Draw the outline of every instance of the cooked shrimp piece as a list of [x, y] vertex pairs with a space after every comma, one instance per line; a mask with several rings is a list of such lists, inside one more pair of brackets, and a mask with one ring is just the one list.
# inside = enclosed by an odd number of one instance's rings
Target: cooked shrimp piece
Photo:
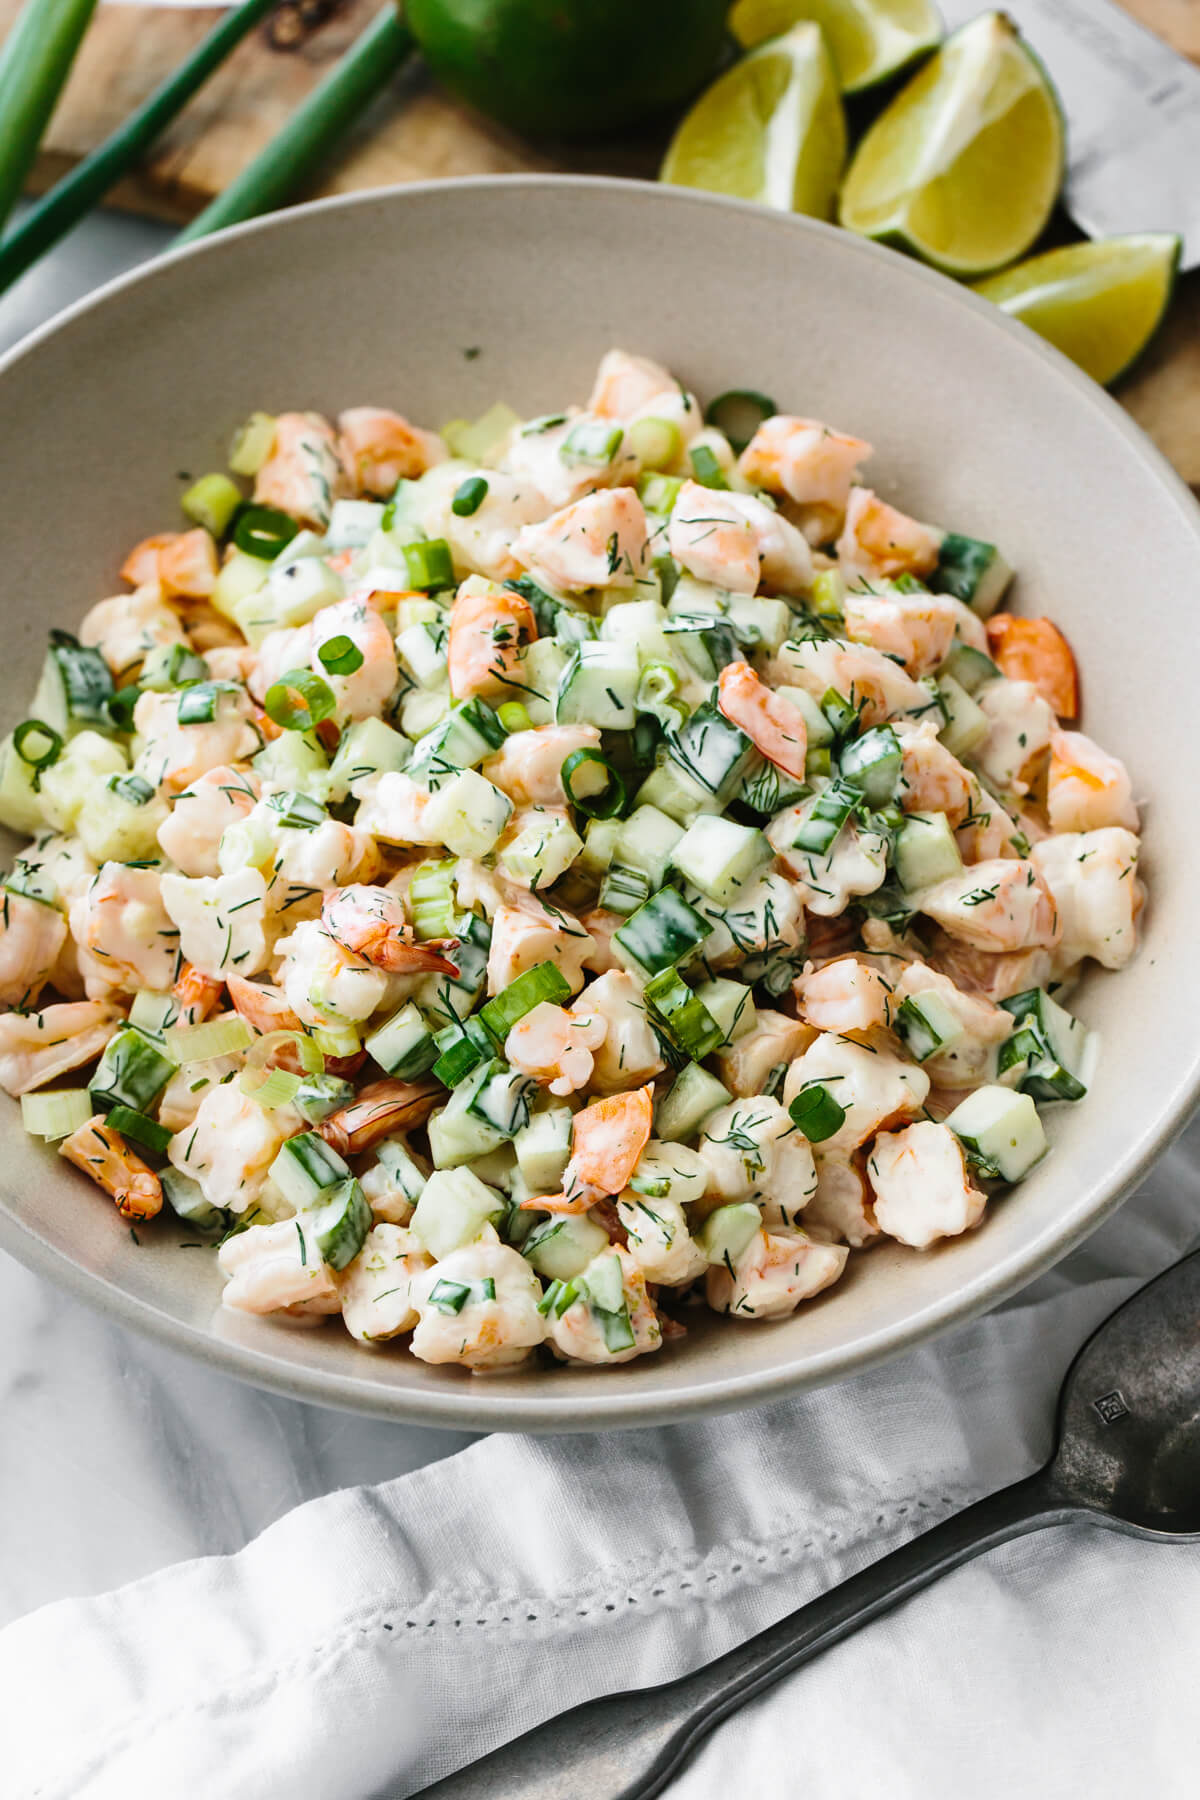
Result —
[[97, 1057], [123, 1021], [123, 1014], [113, 1005], [88, 1001], [50, 1005], [39, 1012], [8, 1012], [0, 1015], [0, 1087], [14, 1097], [36, 1089]]
[[995, 1052], [1014, 1030], [1013, 1016], [981, 994], [961, 991], [947, 974], [921, 963], [911, 963], [898, 975], [892, 1000], [893, 1016], [909, 997], [919, 1002], [922, 995], [934, 995], [957, 1025], [960, 1033], [921, 1062], [937, 1087], [954, 1090], [969, 1089], [994, 1078]]
[[170, 992], [179, 1009], [178, 1022], [186, 1025], [198, 1023], [208, 1018], [223, 996], [225, 985], [224, 980], [205, 975], [186, 961]]
[[579, 590], [595, 587], [631, 588], [644, 571], [647, 552], [647, 525], [642, 503], [631, 488], [622, 488], [591, 493], [551, 514], [545, 521], [523, 527], [514, 542], [514, 555], [536, 578], [560, 589]]
[[142, 745], [134, 769], [154, 787], [180, 792], [210, 770], [247, 760], [262, 746], [262, 737], [252, 722], [253, 709], [249, 694], [241, 687], [223, 687], [216, 692], [213, 720], [186, 724], [178, 719], [181, 696], [190, 690], [142, 693], [134, 709], [134, 726]]
[[849, 1154], [882, 1127], [907, 1121], [919, 1114], [929, 1093], [930, 1079], [926, 1071], [878, 1046], [867, 1047], [835, 1034], [822, 1033], [789, 1069], [783, 1091], [784, 1105], [789, 1107], [802, 1090], [821, 1085], [842, 1109], [845, 1116], [837, 1131], [821, 1143], [822, 1155]]
[[[1030, 845], [1046, 835], [1044, 824], [1016, 808], [1012, 814], [989, 792], [972, 772], [968, 771], [969, 799], [967, 810], [961, 815], [955, 828], [956, 840], [964, 862], [973, 863], [1004, 857], [1019, 857], [1028, 854]], [[944, 807], [932, 807], [928, 810], [948, 810]]]
[[[644, 1353], [658, 1351], [663, 1341], [662, 1325], [646, 1288], [647, 1278], [634, 1256], [619, 1244], [599, 1253], [577, 1278], [586, 1293], [568, 1306], [559, 1318], [549, 1318], [549, 1336], [556, 1353], [570, 1363], [613, 1364], [627, 1362]], [[586, 1297], [587, 1282], [597, 1265], [615, 1258], [619, 1264], [622, 1284], [622, 1301], [633, 1341], [620, 1349], [611, 1348], [605, 1323]]]
[[819, 1030], [844, 1033], [865, 1032], [890, 1024], [893, 986], [878, 970], [856, 956], [844, 956], [816, 968], [809, 964], [793, 986], [802, 1019]]
[[589, 962], [590, 967], [597, 975], [625, 967], [616, 956], [613, 946], [614, 933], [625, 921], [623, 916], [608, 909], [596, 907], [590, 910], [582, 916], [581, 922], [592, 938], [594, 947]]
[[[410, 1345], [413, 1355], [428, 1363], [460, 1363], [473, 1370], [484, 1371], [513, 1367], [527, 1360], [531, 1349], [546, 1338], [547, 1324], [538, 1310], [543, 1288], [529, 1264], [516, 1250], [501, 1244], [489, 1226], [478, 1240], [454, 1250], [412, 1280], [410, 1294], [419, 1318]], [[441, 1283], [467, 1288], [467, 1297], [460, 1310], [448, 1311], [433, 1298]]]
[[1047, 811], [1052, 832], [1083, 832], [1112, 826], [1139, 831], [1139, 813], [1132, 796], [1132, 785], [1124, 763], [1106, 753], [1083, 733], [1060, 731], [1053, 732], [1050, 742], [1051, 755], [1047, 781]]
[[678, 493], [667, 530], [670, 553], [692, 576], [738, 593], [754, 595], [761, 583], [772, 592], [796, 593], [809, 590], [812, 579], [812, 555], [804, 536], [780, 514], [753, 496], [708, 488], [688, 479]]
[[161, 901], [177, 930], [175, 938], [180, 954], [202, 974], [222, 983], [229, 972], [235, 970], [249, 978], [266, 967], [272, 953], [267, 931], [266, 880], [258, 869], [246, 867], [218, 878], [191, 878], [168, 872], [161, 877]]
[[411, 1130], [423, 1124], [444, 1098], [445, 1090], [437, 1080], [406, 1082], [392, 1077], [364, 1085], [354, 1101], [317, 1125], [317, 1132], [341, 1155], [358, 1155], [393, 1133]]
[[988, 719], [989, 735], [972, 753], [972, 760], [988, 784], [1019, 797], [1027, 793], [1056, 727], [1054, 711], [1032, 682], [1024, 680], [999, 679], [983, 684], [973, 697]]
[[299, 522], [321, 532], [328, 525], [333, 500], [347, 492], [349, 486], [332, 426], [317, 413], [284, 413], [277, 416], [270, 454], [257, 473], [254, 491], [254, 501], [283, 510]]
[[135, 673], [153, 649], [188, 642], [178, 614], [163, 602], [158, 582], [151, 582], [128, 594], [119, 594], [96, 603], [85, 615], [79, 630], [80, 643], [98, 649], [118, 682], [127, 679]]
[[846, 634], [851, 640], [869, 645], [886, 655], [898, 657], [915, 679], [938, 667], [945, 658], [956, 636], [959, 603], [935, 594], [889, 592], [883, 595], [851, 589], [846, 593], [844, 607]]
[[128, 1146], [123, 1138], [107, 1124], [104, 1115], [97, 1113], [59, 1144], [59, 1153], [85, 1173], [112, 1197], [121, 1216], [135, 1222], [155, 1217], [161, 1211], [163, 1200], [160, 1179]]
[[648, 1086], [599, 1099], [575, 1115], [572, 1128], [572, 1147], [560, 1194], [538, 1197], [522, 1202], [525, 1207], [554, 1212], [576, 1213], [585, 1211], [601, 1197], [618, 1194], [628, 1183], [651, 1133], [653, 1114], [652, 1089]]
[[996, 859], [966, 867], [960, 874], [945, 879], [916, 896], [918, 910], [932, 918], [950, 934], [979, 949], [997, 952], [1056, 946], [1062, 930], [1052, 891], [1035, 863], [1021, 859]]
[[[366, 594], [356, 594], [319, 611], [311, 623], [311, 669], [328, 683], [334, 694], [339, 721], [351, 721], [380, 716], [398, 683], [398, 668], [393, 636]], [[321, 662], [321, 650], [335, 638], [348, 638], [362, 656], [361, 665], [349, 674], [336, 674]]]
[[[528, 524], [534, 524], [602, 490], [631, 485], [637, 478], [639, 463], [629, 450], [622, 430], [613, 428], [611, 421], [572, 408], [555, 423], [547, 425], [535, 419], [513, 430], [503, 454], [503, 472], [515, 485], [515, 491], [534, 513]], [[532, 506], [535, 496], [541, 501], [536, 509]], [[519, 549], [515, 552], [522, 563], [525, 559]]]
[[891, 726], [900, 744], [902, 755], [902, 769], [897, 800], [903, 811], [941, 812], [946, 814], [952, 825], [958, 826], [973, 810], [973, 801], [981, 792], [979, 782], [940, 742], [934, 721], [899, 719]]
[[740, 728], [767, 760], [800, 780], [804, 779], [807, 748], [806, 729], [803, 716], [798, 709], [782, 699], [763, 683], [748, 663], [739, 660], [722, 667], [718, 679], [718, 706], [723, 715]]
[[830, 687], [859, 708], [862, 730], [887, 721], [897, 714], [916, 714], [930, 709], [930, 691], [915, 681], [899, 664], [872, 647], [829, 640], [785, 642], [771, 664], [767, 677], [777, 684], [801, 686], [820, 702]]
[[[767, 829], [768, 841], [793, 879], [797, 895], [807, 911], [823, 917], [841, 916], [853, 897], [875, 892], [887, 877], [887, 839], [849, 818], [826, 853], [815, 853], [796, 846], [797, 836], [817, 804], [819, 795], [777, 813]], [[713, 961], [712, 948], [706, 943], [706, 956]]]
[[590, 1014], [583, 1010], [569, 1012], [550, 1002], [540, 1002], [514, 1024], [505, 1040], [504, 1055], [510, 1066], [537, 1079], [557, 1095], [567, 1095], [587, 1086], [593, 1071], [593, 1052], [604, 1042], [608, 1023], [597, 1014]]
[[758, 1007], [752, 1030], [722, 1047], [716, 1053], [719, 1076], [724, 1086], [734, 1095], [745, 1097], [761, 1094], [772, 1073], [784, 1071], [789, 1063], [800, 1055], [814, 1039], [816, 1032], [807, 1024], [770, 1009]]
[[433, 1266], [433, 1260], [410, 1231], [396, 1223], [378, 1222], [370, 1230], [358, 1255], [334, 1278], [341, 1298], [343, 1322], [353, 1338], [368, 1343], [385, 1341], [413, 1328], [420, 1317], [412, 1298], [412, 1286], [417, 1277]]
[[102, 1000], [119, 991], [135, 993], [142, 987], [161, 992], [171, 988], [179, 961], [179, 933], [164, 907], [161, 875], [155, 870], [106, 861], [86, 891], [70, 904], [69, 919], [71, 933], [80, 950], [80, 961], [88, 998]]
[[1029, 682], [1059, 717], [1073, 719], [1078, 711], [1078, 685], [1075, 661], [1068, 642], [1049, 619], [1017, 617], [1008, 613], [995, 613], [986, 623], [989, 653], [1009, 680]]
[[323, 929], [343, 948], [391, 974], [441, 973], [456, 977], [458, 968], [451, 955], [458, 940], [450, 939], [417, 943], [411, 926], [407, 923], [402, 897], [387, 888], [361, 884], [331, 890], [324, 895], [321, 911]]
[[973, 1186], [968, 1176], [963, 1149], [954, 1133], [944, 1124], [921, 1120], [898, 1132], [878, 1135], [866, 1164], [874, 1198], [874, 1214], [881, 1231], [916, 1249], [923, 1249], [943, 1237], [958, 1235], [980, 1223], [986, 1204], [986, 1196]]
[[275, 946], [280, 962], [275, 974], [288, 1002], [305, 1026], [329, 1029], [346, 1024], [361, 1024], [383, 1005], [395, 990], [396, 978], [338, 943], [318, 921], [302, 921], [293, 932]]
[[948, 977], [960, 992], [997, 1002], [1033, 987], [1045, 986], [1050, 979], [1054, 960], [1049, 950], [1040, 947], [1007, 953], [990, 952], [975, 948], [943, 931], [936, 931], [929, 954], [929, 966]]
[[302, 1021], [289, 1006], [282, 990], [269, 984], [249, 980], [232, 972], [225, 978], [229, 996], [235, 1011], [261, 1036], [280, 1030], [303, 1032]]
[[53, 972], [67, 937], [67, 922], [56, 906], [6, 889], [0, 899], [0, 1004], [25, 1008], [33, 1003]]
[[457, 701], [476, 695], [512, 695], [514, 680], [519, 680], [521, 646], [538, 636], [532, 608], [524, 596], [471, 577], [459, 589], [450, 613], [447, 646], [447, 659], [451, 693]]
[[136, 544], [123, 561], [119, 571], [120, 577], [136, 589], [148, 586], [158, 590], [161, 598], [161, 589], [159, 575], [159, 557], [161, 550], [173, 543], [180, 534], [172, 532], [152, 535]]
[[1055, 961], [1060, 973], [1087, 955], [1111, 970], [1124, 967], [1133, 956], [1137, 944], [1136, 922], [1144, 901], [1144, 890], [1136, 875], [1140, 841], [1131, 831], [1117, 826], [1083, 833], [1068, 833], [1046, 839], [1034, 847], [1031, 860], [1050, 890], [1062, 921], [1062, 935]]
[[210, 1205], [241, 1215], [250, 1210], [260, 1197], [269, 1168], [285, 1139], [303, 1127], [298, 1115], [285, 1106], [267, 1112], [235, 1082], [214, 1086], [205, 1093], [191, 1124], [173, 1136], [166, 1152], [171, 1165], [197, 1182]]
[[835, 549], [844, 572], [889, 580], [906, 573], [922, 578], [932, 573], [938, 561], [943, 533], [912, 518], [887, 503], [869, 489], [857, 486], [850, 488], [844, 526]]
[[342, 462], [352, 474], [359, 491], [375, 498], [390, 498], [400, 480], [417, 478], [429, 467], [444, 460], [446, 451], [441, 439], [434, 434], [414, 427], [400, 415], [384, 408], [357, 407], [340, 412], [337, 420]]
[[176, 796], [172, 810], [156, 831], [158, 842], [163, 851], [184, 875], [195, 877], [219, 875], [218, 848], [226, 827], [252, 812], [260, 793], [259, 781], [252, 771], [220, 765], [208, 770]]
[[833, 430], [819, 421], [779, 413], [763, 421], [738, 460], [739, 472], [751, 483], [786, 496], [801, 506], [819, 506], [839, 516], [844, 514], [855, 473], [873, 451], [868, 442]]
[[199, 527], [179, 535], [158, 551], [158, 577], [164, 596], [184, 599], [207, 599], [213, 592], [219, 571], [216, 544], [207, 530]]
[[664, 1068], [660, 1045], [648, 1018], [641, 986], [627, 972], [614, 970], [600, 975], [588, 988], [580, 1004], [581, 1012], [603, 1018], [606, 1028], [603, 1042], [593, 1051], [594, 1065], [590, 1086], [600, 1093], [617, 1094], [634, 1082], [645, 1083]]
[[686, 1213], [682, 1204], [669, 1196], [648, 1198], [630, 1187], [617, 1199], [616, 1212], [627, 1238], [626, 1249], [648, 1282], [670, 1286], [687, 1286], [707, 1269], [707, 1257], [690, 1235]]
[[[577, 993], [584, 983], [584, 967], [592, 965], [595, 949], [593, 938], [576, 918], [556, 906], [552, 912], [532, 895], [501, 905], [494, 914], [487, 969], [487, 990], [490, 996], [503, 992], [517, 976], [543, 961], [552, 961]], [[592, 1002], [595, 988], [588, 995]]]
[[[564, 807], [567, 802], [561, 771], [566, 758], [581, 749], [600, 749], [600, 730], [592, 725], [546, 725], [513, 733], [493, 756], [482, 765], [481, 773], [520, 807]], [[586, 763], [572, 777], [573, 793], [585, 799], [590, 791], [600, 792], [608, 781], [604, 771], [597, 768], [594, 788], [589, 791]]]
[[433, 845], [440, 842], [439, 836], [426, 822], [425, 817], [433, 797], [432, 793], [404, 772], [388, 771], [369, 777], [358, 786], [359, 806], [355, 815], [356, 829], [394, 845]]
[[587, 411], [604, 418], [623, 420], [646, 407], [661, 395], [673, 395], [678, 392], [678, 385], [670, 373], [652, 360], [613, 348], [602, 357], [587, 404]]
[[304, 1229], [304, 1221], [292, 1218], [265, 1225], [255, 1225], [224, 1240], [218, 1251], [218, 1262], [227, 1280], [221, 1299], [224, 1307], [254, 1314], [267, 1314], [318, 1303], [319, 1311], [339, 1311], [341, 1296], [336, 1281]]
[[799, 1229], [777, 1226], [758, 1232], [736, 1262], [732, 1273], [724, 1264], [710, 1265], [706, 1282], [706, 1298], [711, 1309], [739, 1319], [767, 1319], [787, 1316], [802, 1302], [834, 1283], [843, 1272], [849, 1253], [847, 1246], [818, 1242]]
[[879, 1238], [879, 1228], [874, 1216], [871, 1193], [861, 1167], [862, 1151], [847, 1156], [841, 1153], [823, 1154], [819, 1146], [814, 1153], [817, 1182], [816, 1191], [805, 1210], [804, 1227], [815, 1235], [825, 1235], [842, 1240], [852, 1248], [862, 1248]]
[[752, 1199], [763, 1208], [765, 1223], [795, 1224], [815, 1190], [816, 1182], [812, 1151], [779, 1101], [763, 1095], [719, 1108], [706, 1119], [697, 1146], [707, 1171], [706, 1198], [717, 1205]]
[[303, 624], [267, 633], [252, 656], [246, 684], [250, 693], [261, 705], [269, 689], [291, 670], [309, 666], [312, 658], [313, 622], [309, 621]]

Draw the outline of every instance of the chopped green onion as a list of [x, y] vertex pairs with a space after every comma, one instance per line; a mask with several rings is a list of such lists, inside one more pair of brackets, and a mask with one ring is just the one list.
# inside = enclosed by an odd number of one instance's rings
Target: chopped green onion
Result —
[[728, 488], [728, 482], [721, 464], [712, 449], [706, 445], [697, 445], [688, 452], [694, 478], [697, 483], [711, 489], [723, 490]]
[[[636, 487], [645, 511], [665, 516], [671, 513], [683, 482], [683, 477], [675, 477], [656, 472], [647, 471], [640, 476]], [[664, 601], [671, 597], [668, 592], [664, 597]]]
[[308, 670], [292, 669], [268, 689], [264, 702], [264, 709], [275, 724], [286, 730], [305, 732], [334, 713], [336, 702], [332, 691], [323, 679]]
[[[627, 797], [625, 785], [619, 773], [599, 750], [585, 747], [571, 752], [561, 766], [561, 781], [569, 803], [587, 817], [603, 819], [618, 816], [625, 808]], [[608, 784], [599, 795], [577, 796], [572, 787], [572, 778], [581, 767], [592, 764], [600, 766], [608, 775]]]
[[[36, 719], [29, 719], [16, 726], [13, 735], [13, 746], [17, 755], [33, 772], [32, 786], [35, 793], [39, 789], [41, 773], [58, 759], [63, 749], [63, 738], [49, 726]], [[32, 752], [26, 748], [31, 738], [35, 740]], [[37, 744], [39, 740], [45, 747], [39, 750]]]
[[665, 731], [678, 731], [686, 723], [687, 707], [679, 696], [680, 678], [675, 668], [665, 661], [655, 660], [644, 664], [639, 679], [635, 700], [637, 710], [657, 720]]
[[442, 1279], [435, 1284], [428, 1297], [430, 1304], [443, 1313], [458, 1315], [466, 1305], [496, 1299], [494, 1277], [484, 1277], [478, 1281], [465, 1284]]
[[124, 1139], [141, 1145], [158, 1155], [165, 1154], [173, 1133], [155, 1120], [138, 1111], [118, 1103], [109, 1110], [106, 1123]]
[[683, 447], [681, 433], [673, 421], [652, 417], [644, 417], [631, 424], [626, 434], [627, 448], [646, 471], [659, 471], [678, 461]]
[[544, 961], [525, 971], [480, 1009], [478, 1017], [498, 1046], [502, 1046], [512, 1026], [537, 1005], [544, 1002], [561, 1004], [570, 999], [572, 989], [555, 963]]
[[814, 578], [808, 604], [813, 612], [820, 618], [841, 618], [844, 608], [844, 579], [838, 569], [821, 570]]
[[4, 225], [21, 194], [39, 146], [92, 15], [96, 0], [38, 0], [20, 9], [0, 53], [0, 115], [4, 126], [0, 147], [0, 226]]
[[248, 477], [256, 475], [271, 453], [276, 429], [275, 416], [255, 411], [237, 430], [231, 443], [228, 455], [228, 464], [233, 473]]
[[163, 1029], [178, 1017], [179, 1007], [173, 995], [168, 992], [158, 992], [148, 989], [139, 989], [132, 1002], [128, 1017], [129, 1023], [154, 1036], [161, 1036]]
[[130, 684], [114, 692], [105, 703], [105, 725], [112, 730], [124, 733], [133, 732], [133, 713], [144, 689], [139, 684]]
[[209, 473], [197, 480], [182, 496], [180, 504], [185, 516], [208, 531], [218, 541], [223, 538], [235, 514], [243, 502], [243, 496], [236, 484], [225, 473]]
[[222, 694], [236, 692], [236, 684], [229, 681], [210, 681], [192, 683], [179, 690], [177, 701], [177, 720], [182, 725], [209, 723], [215, 720]]
[[115, 774], [108, 779], [107, 786], [108, 791], [115, 793], [132, 805], [141, 806], [148, 804], [154, 798], [154, 788], [141, 776], [134, 772], [124, 776]]
[[193, 1025], [175, 1026], [165, 1030], [164, 1037], [169, 1053], [181, 1063], [199, 1062], [239, 1053], [254, 1044], [254, 1035], [248, 1023], [237, 1014]]
[[310, 1040], [326, 1057], [345, 1058], [357, 1055], [362, 1047], [360, 1035], [351, 1025], [336, 1028], [316, 1029], [310, 1034]]
[[565, 1282], [554, 1278], [546, 1289], [541, 1299], [537, 1304], [537, 1310], [544, 1318], [552, 1312], [555, 1318], [561, 1318], [568, 1308], [580, 1297], [578, 1287], [574, 1281]]
[[409, 886], [408, 897], [416, 937], [420, 942], [454, 936], [456, 920], [454, 878], [457, 865], [452, 861], [430, 861], [418, 864]]
[[327, 671], [333, 674], [343, 676], [352, 674], [363, 666], [364, 658], [362, 650], [347, 635], [338, 635], [319, 645], [317, 655]]
[[721, 431], [738, 455], [745, 448], [761, 424], [768, 418], [777, 414], [779, 409], [774, 400], [756, 390], [728, 390], [711, 401], [704, 414], [705, 422]]
[[841, 738], [849, 737], [857, 728], [859, 717], [858, 708], [833, 688], [829, 688], [821, 699], [820, 706], [836, 737]]
[[239, 512], [233, 523], [232, 540], [236, 548], [261, 560], [273, 561], [298, 533], [300, 528], [296, 521], [279, 509], [262, 505], [248, 504]]
[[584, 418], [575, 424], [559, 448], [560, 459], [569, 466], [580, 465], [599, 467], [610, 465], [624, 437], [623, 427], [593, 418]]
[[303, 1070], [311, 1075], [324, 1072], [324, 1055], [312, 1036], [296, 1030], [280, 1029], [263, 1035], [252, 1043], [246, 1058], [247, 1066], [253, 1068], [264, 1068], [278, 1050], [285, 1046], [294, 1047]]
[[789, 1113], [796, 1126], [811, 1143], [823, 1142], [834, 1135], [844, 1123], [846, 1112], [826, 1087], [818, 1081], [805, 1085], [789, 1105]]
[[862, 800], [862, 790], [840, 779], [835, 780], [820, 795], [805, 819], [793, 843], [793, 847], [815, 855], [827, 856], [852, 813]]
[[252, 1099], [263, 1109], [272, 1110], [290, 1103], [296, 1096], [302, 1085], [301, 1076], [276, 1067], [268, 1071], [248, 1067], [243, 1070], [239, 1079], [239, 1086], [243, 1094]]
[[672, 965], [654, 975], [644, 990], [645, 1000], [671, 1040], [697, 1062], [723, 1044], [725, 1033], [704, 1004], [684, 982]]
[[450, 1089], [456, 1088], [484, 1062], [492, 1060], [495, 1045], [486, 1027], [474, 1016], [462, 1022], [455, 1021], [436, 1033], [434, 1039], [439, 1055], [431, 1070], [437, 1080]]
[[497, 710], [497, 715], [506, 732], [510, 734], [534, 729], [533, 721], [527, 709], [521, 702], [509, 701], [502, 704]]
[[457, 517], [471, 517], [481, 506], [489, 491], [489, 482], [483, 476], [472, 476], [465, 479], [456, 490], [451, 502], [451, 510]]
[[432, 591], [447, 588], [454, 584], [455, 576], [450, 548], [445, 539], [418, 540], [418, 542], [401, 546], [406, 568], [408, 581], [411, 588]]
[[900, 743], [891, 726], [886, 724], [874, 728], [846, 744], [840, 756], [840, 772], [845, 779], [861, 789], [869, 806], [884, 807], [895, 798], [901, 778], [903, 761]]
[[48, 1093], [26, 1093], [21, 1096], [22, 1123], [28, 1134], [53, 1141], [69, 1136], [87, 1122], [96, 1111], [88, 1091], [81, 1089], [66, 1089]]

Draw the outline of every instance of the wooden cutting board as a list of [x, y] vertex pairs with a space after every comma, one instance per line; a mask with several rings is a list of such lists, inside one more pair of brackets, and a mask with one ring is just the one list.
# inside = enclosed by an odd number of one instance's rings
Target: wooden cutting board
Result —
[[[239, 47], [163, 137], [141, 171], [113, 191], [112, 204], [171, 220], [187, 220], [228, 183], [263, 146], [378, 10], [379, 0], [289, 0]], [[416, 57], [368, 111], [327, 167], [314, 193], [328, 194], [410, 181], [491, 172], [564, 170], [652, 177], [664, 146], [661, 135], [596, 146], [532, 145], [460, 107], [439, 91]], [[181, 61], [221, 16], [215, 7], [172, 8], [103, 2], [90, 27], [39, 157], [32, 184], [41, 191], [104, 139]], [[1199, 270], [1181, 284], [1171, 319], [1147, 358], [1120, 396], [1188, 481], [1200, 487], [1200, 276]], [[1200, 61], [1200, 0], [1121, 0], [1128, 10], [1182, 52]], [[22, 0], [0, 0], [0, 38], [16, 16]]]

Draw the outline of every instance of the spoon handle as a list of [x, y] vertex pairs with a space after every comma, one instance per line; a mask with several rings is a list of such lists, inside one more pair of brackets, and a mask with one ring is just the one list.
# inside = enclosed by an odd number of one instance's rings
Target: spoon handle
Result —
[[1018, 1535], [1067, 1520], [1080, 1509], [1064, 1502], [1043, 1470], [980, 1501], [905, 1544], [708, 1665], [664, 1686], [613, 1695], [581, 1705], [535, 1728], [477, 1762], [422, 1791], [427, 1800], [576, 1800], [581, 1791], [598, 1800], [649, 1800], [660, 1794], [704, 1737], [735, 1710], [830, 1645], [972, 1557]]

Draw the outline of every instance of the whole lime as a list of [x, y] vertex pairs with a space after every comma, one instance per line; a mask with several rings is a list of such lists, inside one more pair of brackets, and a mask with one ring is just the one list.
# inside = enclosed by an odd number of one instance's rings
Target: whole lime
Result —
[[561, 0], [404, 0], [403, 14], [437, 78], [474, 107], [527, 136], [593, 136], [634, 126], [689, 100], [714, 71], [724, 44], [728, 0]]

